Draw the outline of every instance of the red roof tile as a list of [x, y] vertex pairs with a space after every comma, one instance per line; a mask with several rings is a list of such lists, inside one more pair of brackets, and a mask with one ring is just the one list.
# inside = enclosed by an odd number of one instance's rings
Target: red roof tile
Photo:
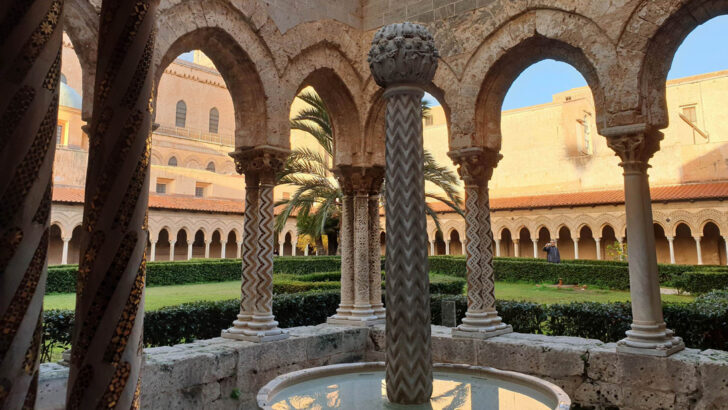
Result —
[[[620, 204], [624, 204], [624, 193], [620, 190], [595, 191], [528, 196], [491, 198], [491, 209], [497, 210], [545, 208]], [[155, 209], [186, 210], [190, 211], [243, 214], [244, 209], [243, 200], [215, 199], [168, 195], [161, 195], [150, 193], [149, 207]], [[705, 183], [655, 187], [651, 189], [651, 193], [653, 202], [719, 199], [728, 199], [728, 183]], [[84, 203], [84, 189], [66, 187], [53, 187], [53, 201], [64, 203]], [[432, 208], [438, 212], [451, 212], [450, 208], [441, 203], [431, 203]]]

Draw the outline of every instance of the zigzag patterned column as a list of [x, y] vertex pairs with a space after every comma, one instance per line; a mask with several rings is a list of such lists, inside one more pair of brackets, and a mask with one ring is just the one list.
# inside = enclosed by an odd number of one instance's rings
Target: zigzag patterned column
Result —
[[437, 68], [438, 54], [431, 36], [423, 26], [409, 23], [384, 26], [374, 36], [369, 56], [370, 69], [377, 84], [385, 88], [384, 96], [387, 100], [386, 119], [386, 215], [387, 247], [386, 272], [387, 276], [386, 345], [386, 384], [388, 400], [396, 404], [421, 404], [429, 402], [432, 394], [432, 366], [426, 219], [425, 209], [421, 101], [424, 91], [419, 87], [431, 83]]
[[246, 201], [256, 199], [257, 204], [249, 203], [250, 208], [246, 208], [246, 213], [255, 211], [257, 224], [253, 221], [246, 225], [245, 252], [243, 258], [250, 274], [244, 273], [241, 313], [244, 309], [242, 324], [223, 333], [223, 337], [256, 342], [264, 342], [284, 339], [288, 337], [287, 331], [279, 328], [272, 311], [273, 281], [274, 227], [274, 205], [273, 192], [276, 174], [281, 168], [290, 151], [268, 146], [263, 146], [232, 153], [238, 172], [244, 172], [251, 186], [258, 186], [257, 196], [251, 188], [250, 199], [246, 190]]
[[370, 288], [370, 303], [375, 315], [379, 319], [384, 319], [386, 311], [382, 302], [381, 279], [381, 265], [380, 222], [379, 209], [380, 189], [382, 184], [384, 169], [376, 168], [378, 177], [375, 177], [372, 183], [372, 189], [369, 196], [368, 206], [369, 214], [369, 266]]
[[651, 203], [647, 170], [649, 168], [648, 161], [659, 148], [659, 141], [664, 137], [660, 132], [649, 129], [645, 123], [604, 129], [602, 133], [607, 139], [608, 146], [620, 157], [624, 173], [625, 208], [627, 223], [627, 235], [629, 239], [629, 262], [630, 288], [633, 319], [630, 330], [626, 332], [626, 338], [619, 341], [616, 348], [618, 352], [656, 356], [667, 356], [686, 348], [681, 338], [675, 336], [672, 330], [666, 328], [663, 316], [658, 273]]
[[[244, 332], [248, 327], [248, 323], [252, 318], [253, 309], [252, 303], [254, 291], [252, 287], [253, 279], [257, 274], [258, 269], [257, 250], [258, 237], [259, 179], [257, 173], [250, 172], [245, 175], [245, 205], [243, 227], [243, 244], [240, 311], [231, 328], [222, 331], [221, 337], [232, 339], [240, 339], [241, 334], [244, 338]], [[239, 167], [238, 172], [244, 173]]]
[[150, 69], [154, 54], [156, 0], [104, 0], [102, 4], [93, 116], [91, 121], [90, 144], [83, 226], [81, 241], [81, 262], [78, 275], [76, 316], [67, 395], [67, 409], [106, 408], [138, 408], [141, 379], [144, 286], [146, 269], [147, 213], [152, 118], [153, 74]]
[[31, 409], [35, 407], [38, 381], [39, 352], [42, 327], [42, 307], [47, 273], [46, 258], [49, 231], [48, 227], [52, 193], [52, 171], [55, 149], [55, 137], [58, 103], [58, 84], [60, 76], [63, 2], [59, 0], [10, 0], [0, 8], [0, 108], [0, 199], [2, 206], [0, 213], [0, 409]]
[[468, 309], [462, 324], [452, 330], [452, 336], [483, 339], [512, 332], [512, 327], [503, 323], [496, 312], [494, 289], [493, 246], [494, 242], [490, 219], [488, 182], [501, 156], [497, 153], [477, 148], [472, 148], [448, 153], [459, 167], [458, 171], [465, 184], [466, 204], [466, 238], [468, 297]]

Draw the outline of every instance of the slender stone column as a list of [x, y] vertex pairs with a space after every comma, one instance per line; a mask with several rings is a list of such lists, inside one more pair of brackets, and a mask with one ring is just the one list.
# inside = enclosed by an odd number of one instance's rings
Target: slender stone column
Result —
[[104, 0], [101, 7], [99, 40], [93, 110], [89, 138], [90, 142], [81, 246], [81, 263], [79, 267], [75, 321], [66, 405], [67, 409], [110, 408], [139, 408], [141, 377], [144, 292], [148, 230], [147, 215], [153, 99], [153, 64], [156, 33], [155, 20], [158, 0], [139, 0], [132, 2], [117, 0]]
[[452, 336], [484, 339], [511, 332], [512, 327], [503, 323], [496, 310], [494, 293], [495, 283], [493, 261], [493, 236], [490, 217], [488, 182], [492, 176], [493, 170], [502, 156], [496, 152], [480, 148], [470, 148], [448, 153], [458, 167], [458, 172], [465, 183], [465, 191], [467, 252], [468, 309], [461, 325], [452, 330]]
[[538, 240], [536, 239], [532, 239], [533, 245], [533, 256], [534, 258], [538, 258], [539, 257], [538, 248]]
[[150, 261], [155, 261], [156, 255], [156, 246], [157, 242], [155, 241], [150, 241]]
[[428, 264], [426, 251], [427, 227], [425, 212], [421, 102], [423, 91], [421, 87], [430, 83], [436, 71], [438, 55], [432, 37], [423, 26], [409, 23], [384, 26], [375, 34], [369, 56], [370, 69], [377, 84], [385, 88], [384, 97], [387, 101], [386, 116], [386, 230], [388, 234], [386, 255], [387, 288], [386, 339], [386, 386], [388, 399], [395, 404], [419, 404], [429, 402], [432, 392], [432, 370]]
[[205, 245], [205, 249], [204, 258], [210, 258], [210, 248], [211, 240], [206, 240], [204, 241]]
[[728, 237], [723, 237], [724, 241], [725, 248], [726, 254], [726, 265], [728, 265]]
[[169, 258], [170, 261], [174, 261], [175, 250], [175, 246], [176, 242], [177, 241], [171, 240], [169, 242], [170, 245]]
[[495, 239], [495, 247], [496, 257], [500, 257], [501, 255], [500, 239]]
[[[243, 222], [243, 240], [242, 245], [243, 249], [241, 271], [241, 294], [240, 311], [231, 328], [222, 331], [221, 337], [232, 339], [245, 339], [244, 331], [248, 328], [248, 323], [251, 319], [253, 310], [252, 301], [255, 290], [253, 286], [258, 267], [257, 260], [257, 240], [258, 224], [259, 176], [253, 169], [246, 173], [242, 166], [237, 166], [238, 173], [245, 173], [245, 204]], [[241, 256], [241, 245], [239, 242], [237, 250], [239, 259]]]
[[658, 150], [662, 134], [658, 132], [651, 132], [645, 124], [609, 128], [601, 131], [607, 138], [608, 145], [615, 151], [622, 161], [620, 165], [624, 168], [625, 201], [627, 224], [627, 235], [629, 239], [629, 266], [633, 321], [626, 338], [617, 343], [617, 352], [661, 356], [667, 356], [684, 348], [684, 343], [667, 328], [663, 319], [656, 255], [652, 212], [647, 171], [649, 158]]
[[434, 239], [430, 241], [430, 255], [435, 256], [436, 254], [436, 239]]
[[194, 237], [191, 241], [189, 237], [187, 240], [187, 260], [191, 260], [193, 255], [193, 245]]
[[601, 254], [601, 245], [600, 247], [601, 238], [593, 238], [595, 239], [596, 249], [596, 254], [597, 260], [601, 260], [602, 259]]
[[579, 239], [578, 237], [572, 239], [574, 246], [574, 256], [575, 260], [578, 260], [579, 258]]
[[275, 184], [275, 175], [281, 168], [290, 151], [268, 146], [236, 151], [230, 154], [235, 160], [237, 171], [246, 175], [246, 204], [244, 222], [243, 278], [241, 289], [241, 309], [237, 320], [233, 322], [233, 327], [223, 331], [221, 337], [256, 342], [264, 342], [288, 338], [288, 332], [279, 328], [272, 312], [273, 268], [274, 239], [273, 192]]
[[5, 0], [0, 8], [0, 158], [0, 192], [2, 207], [0, 214], [0, 409], [35, 408], [38, 379], [39, 353], [42, 329], [42, 307], [47, 275], [46, 261], [49, 238], [49, 218], [52, 194], [52, 172], [55, 150], [55, 136], [58, 106], [58, 84], [60, 76], [63, 0]]
[[72, 238], [62, 238], [63, 245], [62, 250], [62, 259], [61, 264], [65, 265], [68, 264], [68, 257], [69, 243], [71, 239]]
[[703, 264], [702, 256], [701, 243], [701, 241], [702, 237], [700, 236], [693, 236], [696, 245], [697, 261], [698, 266]]
[[[304, 256], [309, 256], [309, 247], [307, 244], [306, 247], [304, 249]], [[343, 256], [342, 257], [342, 287], [343, 285], [344, 276], [343, 269]], [[342, 294], [343, 296], [343, 291]], [[338, 308], [337, 311], [338, 313]], [[341, 254], [343, 255], [343, 253]], [[342, 213], [343, 215], [343, 212]], [[340, 245], [341, 247], [341, 244]]]
[[[328, 323], [337, 324], [345, 323], [350, 317], [354, 302], [354, 262], [353, 258], [354, 246], [353, 226], [354, 222], [353, 188], [350, 181], [341, 172], [337, 171], [339, 183], [343, 194], [342, 201], [341, 232], [341, 240], [339, 245], [341, 248], [341, 281], [340, 304], [335, 314], [327, 320]], [[309, 245], [307, 245], [304, 251], [304, 255], [308, 256]]]
[[370, 301], [376, 317], [381, 320], [385, 319], [386, 313], [382, 300], [381, 283], [381, 252], [380, 233], [381, 229], [380, 224], [379, 210], [380, 190], [382, 184], [384, 169], [380, 167], [377, 172], [380, 175], [373, 181], [368, 203], [369, 219], [369, 264], [370, 286]]
[[285, 243], [279, 240], [279, 256], [283, 256], [284, 252], [284, 247]]
[[237, 259], [241, 259], [241, 254], [242, 246], [243, 242], [236, 242], [236, 257]]
[[520, 241], [517, 239], [513, 239], [512, 241], [514, 248], [514, 257], [520, 257]]
[[225, 259], [226, 257], [226, 249], [227, 241], [221, 241], [221, 259]]
[[[384, 315], [378, 318], [372, 305], [372, 298], [377, 295], [372, 294], [372, 285], [370, 237], [370, 194], [374, 189], [378, 192], [382, 179], [383, 170], [379, 167], [363, 167], [341, 166], [336, 170], [344, 195], [342, 222], [342, 300], [340, 308], [335, 316], [329, 318], [328, 323], [361, 326], [366, 326], [383, 322]], [[380, 290], [379, 297], [379, 310], [382, 306]], [[381, 287], [381, 274], [376, 286]], [[344, 272], [348, 273], [344, 282]]]
[[450, 241], [449, 239], [445, 241], [445, 253], [446, 255], [450, 255], [450, 245], [451, 239]]
[[668, 240], [670, 258], [670, 262], [671, 264], [675, 264], [674, 242], [674, 237], [670, 236], [666, 236], [667, 242]]

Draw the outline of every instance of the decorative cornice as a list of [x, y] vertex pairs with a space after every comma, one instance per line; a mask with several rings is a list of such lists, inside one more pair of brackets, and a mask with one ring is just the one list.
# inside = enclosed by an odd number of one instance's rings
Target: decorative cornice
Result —
[[175, 69], [170, 66], [164, 70], [164, 74], [175, 76], [181, 78], [198, 82], [204, 84], [209, 85], [223, 89], [227, 89], [226, 84], [222, 81], [219, 82], [211, 80], [206, 80], [199, 76], [187, 74], [180, 72], [176, 71]]

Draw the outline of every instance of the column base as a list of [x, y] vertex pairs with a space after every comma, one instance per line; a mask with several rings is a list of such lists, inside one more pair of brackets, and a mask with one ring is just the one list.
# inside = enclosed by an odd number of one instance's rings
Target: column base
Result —
[[276, 333], [270, 333], [262, 331], [260, 332], [254, 332], [248, 331], [245, 333], [233, 333], [229, 331], [232, 329], [223, 330], [221, 336], [222, 338], [236, 340], [247, 341], [257, 343], [287, 339], [289, 336], [288, 332], [282, 329], [275, 328]]
[[512, 326], [503, 323], [495, 310], [488, 312], [466, 312], [466, 318], [463, 319], [463, 323], [457, 327], [452, 329], [452, 336], [455, 337], [485, 339], [513, 332]]
[[686, 348], [682, 338], [674, 336], [674, 332], [666, 327], [664, 323], [657, 325], [640, 325], [632, 323], [631, 330], [626, 331], [627, 337], [617, 342], [616, 352], [620, 353], [644, 355], [662, 357], [666, 357]]
[[337, 315], [327, 318], [327, 324], [359, 327], [367, 327], [371, 326], [385, 323], [385, 318], [379, 318], [374, 316], [367, 318], [359, 318], [350, 316], [348, 317], [340, 317]]
[[375, 316], [379, 319], [385, 319], [386, 317], [386, 310], [381, 303], [378, 305], [374, 305], [372, 306], [374, 313]]

